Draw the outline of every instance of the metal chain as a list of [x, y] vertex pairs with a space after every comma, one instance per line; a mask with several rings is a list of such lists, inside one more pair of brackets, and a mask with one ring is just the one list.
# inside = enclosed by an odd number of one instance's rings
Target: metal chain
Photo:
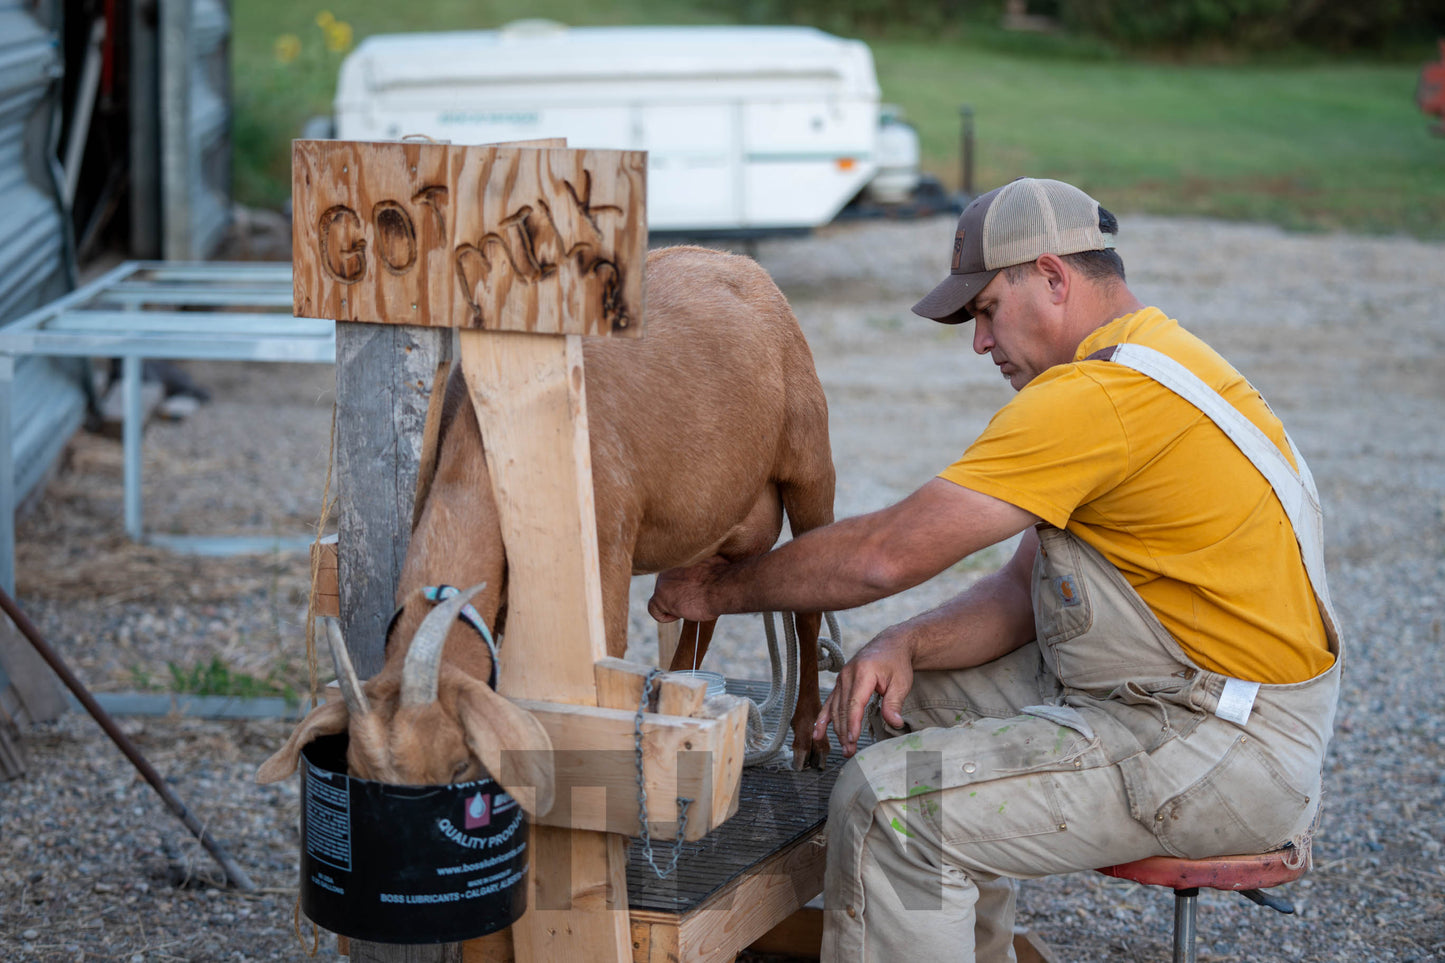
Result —
[[641, 699], [634, 719], [634, 740], [638, 794], [640, 833], [643, 854], [659, 879], [665, 879], [675, 871], [682, 849], [687, 822], [688, 808], [694, 799], [678, 797], [678, 828], [666, 869], [660, 869], [655, 861], [648, 824], [647, 803], [643, 763], [643, 743], [642, 726], [644, 713], [650, 703], [654, 680], [663, 673], [660, 669], [652, 668], [645, 678]]

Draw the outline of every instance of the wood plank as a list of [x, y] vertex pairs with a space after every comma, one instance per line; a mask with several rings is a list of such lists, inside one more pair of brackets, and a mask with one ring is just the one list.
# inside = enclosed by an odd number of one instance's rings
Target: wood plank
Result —
[[[717, 715], [699, 718], [646, 714], [642, 726], [644, 769], [651, 831], [672, 839], [676, 832], [678, 797], [691, 799], [685, 838], [697, 841], [736, 812], [741, 778], [741, 744], [736, 735], [746, 723], [746, 703], [737, 697], [720, 696], [710, 700], [704, 710]], [[639, 832], [635, 743], [635, 710], [610, 709], [515, 699], [517, 706], [531, 713], [548, 734], [554, 748], [557, 804], [550, 813], [533, 820], [541, 824], [635, 835]], [[582, 795], [587, 788], [597, 792]]]
[[[594, 663], [594, 672], [598, 689], [598, 702], [601, 706], [623, 709], [635, 709], [640, 703], [647, 676], [653, 667], [609, 657]], [[706, 681], [676, 673], [663, 673], [655, 680], [647, 711], [664, 715], [696, 716], [703, 711], [707, 688]]]
[[579, 150], [389, 142], [295, 141], [293, 148], [293, 309], [297, 316], [393, 324], [418, 324], [493, 330], [636, 336], [642, 332], [645, 243], [646, 152]]
[[463, 944], [463, 963], [513, 963], [515, 956], [511, 927], [501, 931], [468, 941]]
[[805, 906], [783, 920], [750, 944], [748, 949], [757, 953], [816, 960], [820, 955], [825, 912], [815, 904]]
[[658, 713], [663, 715], [684, 716], [696, 716], [702, 712], [707, 698], [707, 681], [698, 678], [671, 673], [665, 673], [659, 678]]
[[809, 900], [822, 891], [826, 848], [826, 834], [821, 831], [779, 852], [774, 858], [685, 917], [679, 928], [680, 958], [701, 963], [732, 959], [739, 947], [745, 947], [800, 909]]
[[16, 724], [9, 711], [0, 706], [0, 780], [8, 781], [24, 776], [28, 767], [28, 762]]
[[660, 922], [644, 923], [634, 922], [632, 926], [633, 934], [633, 963], [679, 963], [678, 930], [675, 922]]
[[8, 618], [0, 614], [0, 671], [0, 685], [7, 679], [9, 684], [5, 691], [13, 698], [16, 704], [7, 707], [17, 724], [23, 726], [57, 719], [67, 710], [68, 704], [65, 693], [55, 674], [36, 650]]
[[508, 561], [508, 644], [529, 657], [502, 661], [499, 690], [507, 696], [596, 705], [594, 663], [606, 657], [581, 342], [578, 336], [559, 338], [544, 335], [463, 331], [460, 336], [462, 365], [486, 444], [486, 457], [499, 512]]
[[515, 956], [511, 927], [498, 932], [463, 943], [463, 963], [513, 963]]
[[713, 758], [713, 778], [709, 820], [715, 828], [737, 813], [741, 796], [741, 784], [746, 748], [746, 730], [748, 714], [748, 704], [746, 699], [725, 694], [707, 699], [701, 712], [704, 717], [724, 719], [726, 731], [720, 734], [721, 748]]
[[1036, 933], [1028, 930], [1014, 929], [1013, 942], [1017, 963], [1061, 963], [1061, 959], [1057, 951]]
[[448, 224], [452, 148], [448, 145], [417, 142], [293, 141], [293, 312], [296, 316], [395, 324], [446, 324], [456, 284], [450, 256], [453, 224]]
[[313, 543], [310, 550], [311, 586], [311, 597], [315, 615], [336, 617], [340, 616], [340, 597], [338, 567], [338, 538], [335, 533], [324, 537]]
[[529, 909], [511, 928], [516, 960], [538, 962], [562, 960], [624, 961], [632, 956], [627, 908], [625, 837], [615, 834], [595, 833], [535, 825], [531, 827], [531, 870], [528, 874]]
[[548, 333], [641, 335], [643, 319], [643, 274], [646, 252], [646, 153], [635, 151], [498, 149], [468, 149], [453, 154], [456, 230], [453, 249], [460, 291], [451, 316], [455, 326]]
[[[599, 709], [594, 663], [606, 657], [580, 337], [463, 331], [460, 338], [463, 369], [482, 432], [508, 560], [508, 644], [529, 658], [504, 660], [498, 690], [511, 698], [542, 698], [589, 708], [590, 712], [626, 711]], [[626, 836], [532, 825], [528, 912], [511, 927], [516, 957], [525, 963], [565, 959], [624, 960], [630, 955], [626, 891]], [[559, 788], [557, 811], [602, 811], [604, 825], [607, 806], [602, 793], [576, 793]], [[581, 760], [567, 734], [554, 739], [559, 770], [568, 772], [570, 760]], [[618, 777], [615, 751], [591, 757], [614, 762], [609, 776]]]
[[[597, 704], [601, 707], [617, 709], [636, 709], [640, 701], [650, 667], [613, 657], [607, 657], [594, 662], [594, 673], [597, 689]], [[656, 711], [657, 697], [655, 692], [647, 711]]]
[[430, 396], [424, 422], [410, 529], [415, 530], [428, 497], [437, 466], [441, 424], [447, 383], [451, 366], [449, 357], [440, 363], [433, 377]]
[[384, 662], [384, 634], [393, 611], [395, 591], [408, 544], [423, 432], [433, 379], [451, 353], [450, 331], [409, 326], [385, 326], [342, 323], [337, 325], [336, 432], [339, 603], [343, 634], [359, 676], [364, 680], [379, 672]]
[[458, 943], [423, 945], [376, 944], [358, 940], [350, 940], [349, 959], [354, 963], [463, 963], [463, 944]]
[[[407, 550], [422, 436], [432, 379], [450, 351], [450, 333], [441, 329], [339, 323], [336, 336], [336, 469], [338, 497], [338, 604], [344, 636], [358, 675], [365, 680], [379, 671], [384, 663], [384, 634], [392, 612], [400, 568]], [[452, 963], [460, 958], [460, 944], [406, 947], [352, 940], [351, 959], [391, 963]]]

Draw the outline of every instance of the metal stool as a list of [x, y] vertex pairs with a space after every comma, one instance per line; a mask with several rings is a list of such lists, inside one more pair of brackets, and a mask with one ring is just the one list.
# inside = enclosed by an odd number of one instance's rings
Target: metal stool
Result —
[[1175, 892], [1173, 963], [1195, 963], [1196, 908], [1199, 887], [1237, 891], [1253, 902], [1289, 914], [1294, 914], [1294, 906], [1284, 897], [1268, 894], [1264, 890], [1298, 879], [1309, 869], [1310, 849], [1307, 841], [1299, 850], [1292, 845], [1265, 854], [1228, 856], [1193, 859], [1158, 856], [1098, 869], [1103, 874], [1148, 885], [1169, 887]]

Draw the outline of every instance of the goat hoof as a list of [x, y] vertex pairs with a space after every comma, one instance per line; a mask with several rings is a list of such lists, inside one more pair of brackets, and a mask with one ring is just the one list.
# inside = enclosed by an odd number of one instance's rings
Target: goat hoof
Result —
[[805, 748], [794, 748], [792, 767], [794, 771], [802, 771], [809, 768], [820, 770], [826, 769], [826, 763], [829, 749], [826, 743]]

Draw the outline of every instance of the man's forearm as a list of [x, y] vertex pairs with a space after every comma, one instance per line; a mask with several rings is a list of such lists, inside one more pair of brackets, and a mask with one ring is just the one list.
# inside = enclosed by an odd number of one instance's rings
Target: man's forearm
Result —
[[727, 613], [761, 611], [833, 611], [855, 607], [910, 588], [936, 575], [969, 554], [1023, 531], [1036, 522], [1038, 518], [1005, 502], [935, 478], [898, 504], [807, 532], [771, 552], [732, 564], [716, 558], [660, 574], [649, 609], [658, 619], [685, 618], [702, 621]]
[[768, 553], [732, 565], [720, 571], [708, 591], [709, 600], [720, 613], [767, 611], [838, 611], [866, 604], [907, 588], [927, 578], [931, 572], [917, 577], [910, 583], [879, 563], [880, 548], [877, 543], [882, 526], [873, 514], [843, 520], [828, 527], [803, 534]]
[[1021, 583], [1015, 570], [1006, 567], [981, 579], [968, 589], [938, 606], [890, 629], [909, 636], [913, 654], [912, 665], [915, 670], [934, 670], [968, 668], [989, 662], [1023, 645], [1036, 636], [1027, 581]]

